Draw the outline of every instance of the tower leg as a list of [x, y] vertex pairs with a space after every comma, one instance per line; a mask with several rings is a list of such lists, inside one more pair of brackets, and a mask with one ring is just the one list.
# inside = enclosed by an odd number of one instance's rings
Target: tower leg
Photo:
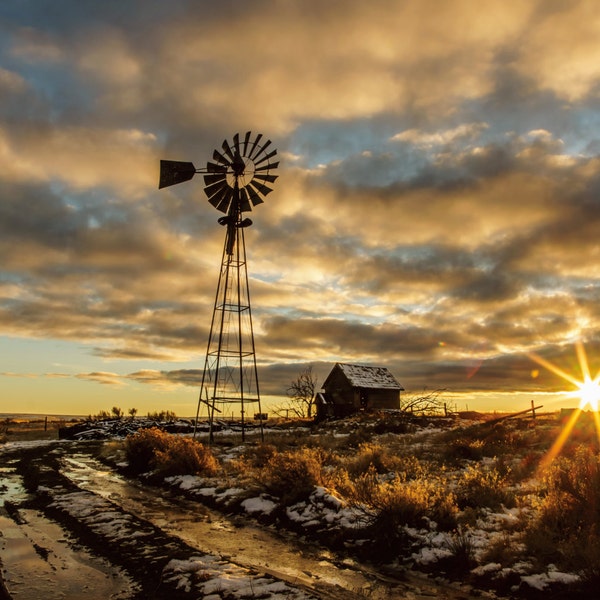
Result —
[[242, 441], [245, 441], [247, 408], [253, 405], [261, 416], [260, 420], [261, 440], [264, 436], [250, 301], [249, 284], [247, 270], [244, 229], [241, 225], [241, 213], [238, 209], [234, 226], [228, 224], [214, 306], [196, 416], [195, 435], [201, 402], [209, 405], [209, 441], [214, 442], [215, 412], [221, 412], [217, 406], [239, 405], [241, 417], [242, 433]]

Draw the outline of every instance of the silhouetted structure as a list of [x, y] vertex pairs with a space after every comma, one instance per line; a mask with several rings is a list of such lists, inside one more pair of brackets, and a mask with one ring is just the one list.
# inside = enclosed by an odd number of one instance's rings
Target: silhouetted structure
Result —
[[393, 376], [387, 368], [340, 363], [336, 363], [323, 384], [322, 391], [316, 394], [315, 400], [317, 420], [333, 417], [344, 417], [361, 410], [376, 409], [400, 409], [400, 394], [404, 389]]
[[215, 413], [222, 413], [226, 404], [239, 404], [242, 424], [242, 439], [245, 439], [245, 425], [247, 404], [254, 405], [253, 414], [258, 415], [262, 432], [262, 416], [252, 320], [244, 231], [253, 222], [248, 218], [243, 218], [243, 213], [252, 210], [273, 189], [268, 186], [278, 178], [272, 172], [280, 163], [271, 161], [276, 155], [276, 150], [270, 149], [271, 141], [262, 141], [263, 135], [258, 133], [253, 140], [251, 132], [247, 132], [242, 141], [237, 133], [230, 144], [226, 139], [222, 145], [222, 151], [213, 150], [213, 162], [208, 162], [205, 169], [196, 169], [191, 162], [161, 161], [160, 188], [189, 180], [197, 173], [204, 173], [205, 191], [211, 204], [225, 215], [218, 219], [218, 223], [227, 228], [205, 362], [199, 394], [196, 425], [201, 404], [208, 405], [211, 441]]

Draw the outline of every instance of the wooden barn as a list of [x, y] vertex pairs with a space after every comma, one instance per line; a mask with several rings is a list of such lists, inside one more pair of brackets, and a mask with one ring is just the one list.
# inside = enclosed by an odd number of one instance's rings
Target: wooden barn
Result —
[[405, 390], [385, 367], [377, 367], [340, 363], [336, 363], [323, 384], [322, 389], [315, 397], [316, 415], [317, 420], [333, 417], [344, 417], [360, 410], [375, 409], [400, 409], [400, 392]]

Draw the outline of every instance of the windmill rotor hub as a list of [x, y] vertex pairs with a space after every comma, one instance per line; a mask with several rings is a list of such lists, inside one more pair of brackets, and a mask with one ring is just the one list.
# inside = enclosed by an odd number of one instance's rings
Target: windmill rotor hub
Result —
[[240, 177], [245, 174], [246, 169], [247, 165], [243, 158], [240, 155], [236, 150], [235, 156], [234, 154], [234, 159], [231, 165], [233, 170], [233, 173], [236, 178]]

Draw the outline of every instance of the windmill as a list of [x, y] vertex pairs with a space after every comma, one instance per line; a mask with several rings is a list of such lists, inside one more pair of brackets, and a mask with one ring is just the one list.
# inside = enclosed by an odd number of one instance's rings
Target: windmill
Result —
[[223, 214], [217, 222], [226, 228], [221, 264], [196, 414], [195, 436], [200, 407], [203, 403], [208, 407], [210, 436], [212, 442], [215, 412], [222, 413], [227, 405], [238, 404], [240, 408], [243, 441], [244, 440], [247, 405], [254, 405], [262, 433], [263, 419], [261, 408], [248, 279], [244, 230], [253, 223], [251, 219], [242, 215], [264, 201], [264, 197], [270, 193], [277, 176], [273, 174], [279, 163], [275, 162], [277, 151], [271, 148], [271, 140], [263, 141], [262, 133], [254, 136], [248, 131], [242, 139], [236, 132], [231, 143], [225, 140], [221, 150], [214, 149], [212, 162], [207, 162], [206, 167], [198, 169], [190, 162], [161, 160], [159, 189], [190, 180], [197, 173], [203, 173], [206, 194], [210, 203]]

